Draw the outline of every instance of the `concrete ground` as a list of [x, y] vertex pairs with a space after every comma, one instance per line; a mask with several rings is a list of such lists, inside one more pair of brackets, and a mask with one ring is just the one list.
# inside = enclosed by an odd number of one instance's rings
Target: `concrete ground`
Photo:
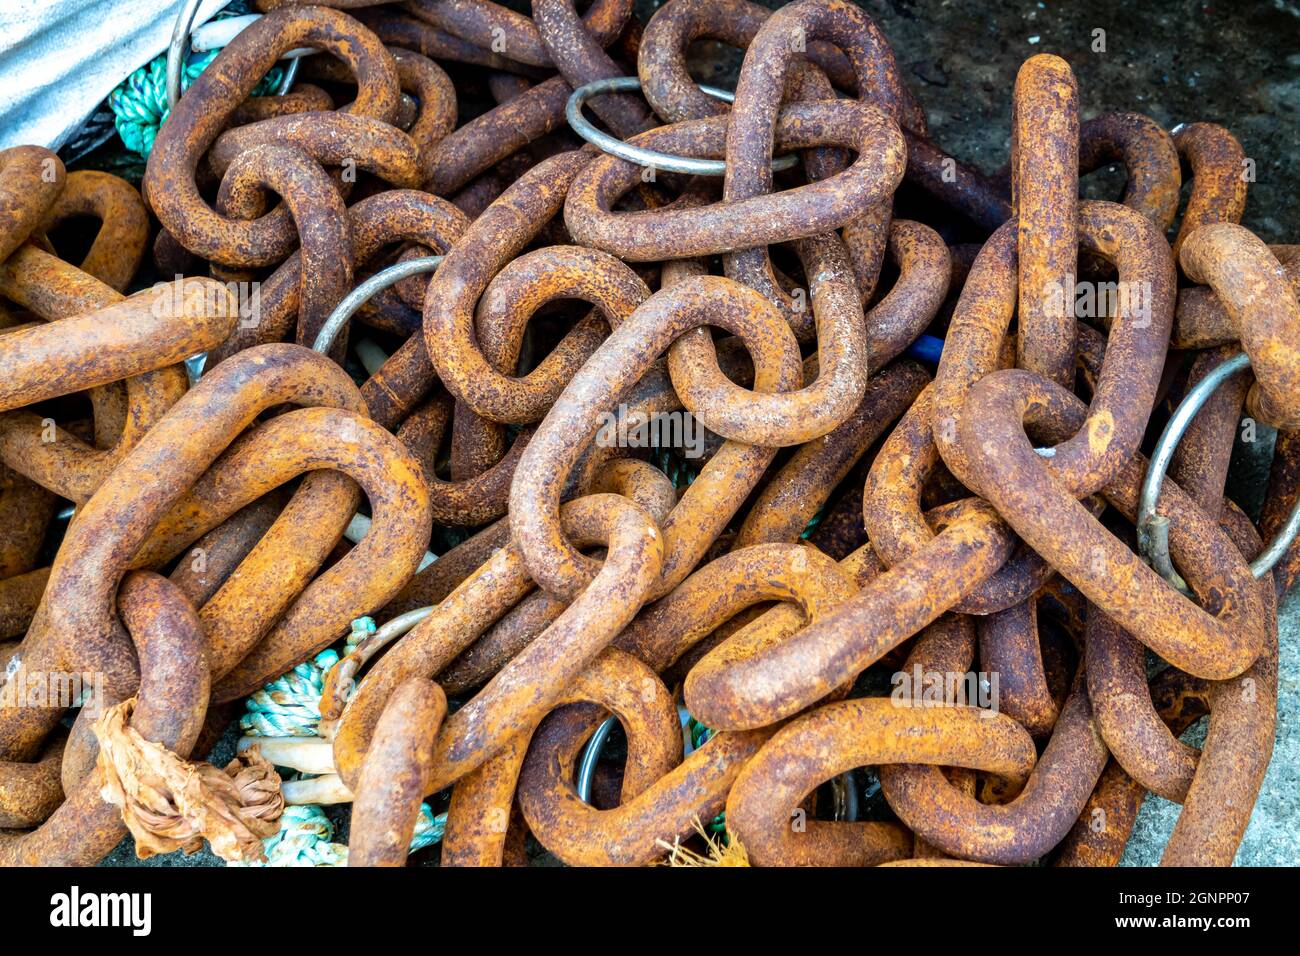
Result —
[[[1300, 139], [1300, 57], [1295, 40], [1300, 33], [1300, 1], [1286, 0], [1226, 3], [1091, 1], [1085, 4], [1035, 2], [1031, 0], [858, 0], [890, 39], [903, 72], [927, 112], [934, 137], [948, 152], [991, 173], [1005, 162], [1009, 143], [1011, 87], [1020, 62], [1038, 52], [1054, 52], [1068, 59], [1077, 75], [1084, 119], [1106, 110], [1140, 110], [1167, 127], [1190, 121], [1213, 121], [1229, 127], [1256, 164], [1256, 181], [1250, 188], [1244, 223], [1269, 243], [1300, 242], [1300, 197], [1292, 169]], [[1300, 780], [1300, 726], [1296, 679], [1300, 669], [1300, 598], [1293, 597], [1283, 606], [1278, 731], [1272, 762], [1237, 860], [1238, 865], [1300, 865], [1300, 841], [1295, 824]], [[1151, 796], [1144, 803], [1124, 864], [1156, 864], [1180, 807]], [[1229, 490], [1253, 514], [1257, 512], [1269, 447], [1264, 440], [1240, 451]], [[699, 45], [697, 79], [733, 86], [739, 56], [714, 44]], [[155, 858], [150, 865], [221, 865], [206, 851], [193, 858]], [[1095, 176], [1088, 193], [1114, 198], [1114, 177]], [[129, 840], [106, 861], [106, 865], [136, 865]], [[637, 0], [636, 13], [644, 22], [660, 3]], [[1185, 739], [1200, 743], [1204, 723], [1190, 729]], [[762, 0], [770, 8], [783, 3]]]

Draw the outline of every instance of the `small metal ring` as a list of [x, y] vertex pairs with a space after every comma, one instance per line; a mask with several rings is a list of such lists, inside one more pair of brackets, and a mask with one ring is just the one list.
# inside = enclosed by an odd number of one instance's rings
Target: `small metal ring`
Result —
[[339, 302], [322, 326], [312, 347], [317, 352], [328, 353], [337, 335], [354, 313], [377, 292], [411, 276], [435, 271], [443, 260], [443, 256], [430, 256], [407, 260], [391, 266], [375, 274], [360, 284]]
[[587, 743], [578, 768], [575, 781], [578, 797], [585, 803], [591, 803], [591, 793], [595, 770], [608, 737], [617, 723], [619, 718], [611, 716], [601, 723]]
[[[590, 805], [595, 770], [609, 735], [619, 720], [612, 715], [600, 724], [587, 743], [580, 760], [575, 777], [575, 788], [578, 798]], [[859, 817], [859, 804], [851, 770], [837, 776], [831, 781], [835, 821], [855, 822]], [[679, 713], [685, 721], [689, 720], [689, 714], [679, 707]], [[686, 738], [689, 742], [689, 732], [685, 732]]]
[[[1168, 547], [1168, 518], [1155, 512], [1156, 506], [1166, 473], [1173, 455], [1188, 426], [1218, 387], [1236, 373], [1251, 368], [1247, 354], [1240, 353], [1219, 364], [1189, 390], [1167, 423], [1153, 451], [1140, 493], [1137, 518], [1139, 552], [1150, 561], [1152, 567], [1174, 587], [1190, 597], [1191, 591], [1173, 566]], [[1298, 499], [1279, 533], [1249, 565], [1253, 576], [1260, 579], [1276, 565], [1300, 530], [1300, 499]]]
[[[174, 109], [181, 96], [182, 74], [189, 49], [193, 24], [203, 0], [184, 0], [177, 17], [167, 52], [166, 71], [166, 92], [169, 109]], [[298, 71], [298, 58], [290, 58], [275, 95], [284, 96], [291, 90]]]
[[[605, 152], [635, 164], [668, 172], [710, 176], [720, 176], [726, 173], [726, 161], [692, 158], [648, 149], [631, 145], [598, 129], [583, 117], [582, 108], [586, 101], [594, 96], [610, 93], [639, 91], [642, 85], [637, 77], [621, 77], [594, 81], [577, 88], [566, 104], [566, 118], [575, 133]], [[734, 101], [734, 94], [715, 87], [701, 85], [700, 90], [709, 96], [730, 103]], [[799, 161], [795, 154], [773, 158], [772, 169], [778, 171], [789, 169]]]

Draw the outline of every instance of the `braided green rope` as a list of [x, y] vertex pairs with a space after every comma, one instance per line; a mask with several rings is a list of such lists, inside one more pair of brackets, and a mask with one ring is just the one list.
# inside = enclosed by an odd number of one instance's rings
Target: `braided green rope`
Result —
[[[240, 720], [241, 729], [246, 736], [316, 736], [321, 718], [319, 705], [325, 675], [340, 659], [339, 651], [328, 649], [257, 691], [246, 700], [247, 713]], [[230, 863], [231, 866], [307, 867], [347, 865], [348, 851], [347, 845], [333, 842], [335, 828], [319, 805], [285, 806], [278, 834], [263, 840], [267, 862]], [[434, 815], [430, 805], [422, 802], [414, 830], [409, 852], [413, 853], [439, 842], [445, 833], [446, 814]], [[350, 654], [361, 641], [377, 631], [377, 625], [371, 617], [365, 616], [351, 622], [351, 630], [345, 641], [342, 655]]]
[[[241, 731], [247, 736], [286, 737], [308, 737], [317, 735], [321, 718], [319, 706], [325, 674], [340, 660], [340, 653], [329, 648], [310, 661], [299, 664], [291, 671], [252, 694], [246, 701], [247, 713], [240, 718]], [[369, 616], [353, 620], [343, 651], [344, 655], [350, 653], [361, 640], [377, 630], [375, 623]]]
[[819, 509], [809, 522], [800, 536], [801, 540], [805, 540], [809, 539], [816, 528], [824, 517], [825, 509], [824, 505], [823, 508]]
[[[230, 867], [343, 867], [348, 863], [348, 846], [333, 841], [335, 833], [333, 825], [320, 806], [286, 806], [280, 821], [280, 832], [263, 840], [266, 856], [266, 862], [231, 862]], [[415, 827], [409, 852], [414, 853], [441, 840], [445, 831], [446, 814], [434, 815], [428, 803], [422, 803]]]
[[[108, 96], [108, 104], [114, 115], [115, 126], [127, 149], [143, 158], [148, 157], [160, 126], [170, 113], [166, 90], [166, 54], [162, 54], [133, 73]], [[183, 93], [221, 51], [212, 50], [188, 62], [182, 70], [181, 89]], [[271, 95], [280, 85], [281, 67], [272, 67], [252, 91], [254, 96]], [[216, 19], [231, 15], [231, 11], [223, 11]]]

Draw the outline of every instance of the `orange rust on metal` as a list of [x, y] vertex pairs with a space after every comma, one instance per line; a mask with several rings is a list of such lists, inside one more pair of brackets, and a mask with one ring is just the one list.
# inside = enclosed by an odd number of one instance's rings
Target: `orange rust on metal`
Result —
[[540, 229], [558, 206], [561, 197], [538, 196], [536, 208], [531, 194], [520, 191], [511, 198], [531, 213], [531, 222], [520, 223], [520, 208], [503, 197], [476, 221], [432, 277], [426, 295], [425, 342], [441, 381], [468, 409], [494, 422], [519, 424], [540, 420], [567, 383], [591, 355], [595, 344], [590, 323], [580, 324], [527, 376], [518, 379], [505, 373], [516, 365], [527, 320], [543, 305], [561, 299], [579, 299], [597, 306], [606, 324], [617, 328], [649, 295], [649, 291], [632, 270], [608, 254], [575, 246], [552, 246], [512, 259], [532, 229]]
[[[219, 343], [233, 329], [237, 315], [233, 297], [223, 285], [211, 279], [191, 278], [161, 284], [101, 309], [0, 335], [0, 361], [7, 372], [0, 388], [0, 411], [6, 411], [168, 366]], [[0, 269], [15, 269], [13, 259]]]
[[896, 823], [835, 823], [808, 819], [795, 833], [790, 820], [800, 801], [819, 784], [858, 766], [896, 763], [967, 767], [1006, 777], [1019, 786], [1029, 777], [1038, 756], [1029, 735], [1012, 717], [968, 707], [923, 708], [900, 706], [891, 698], [864, 698], [827, 704], [783, 726], [743, 768], [727, 799], [727, 827], [743, 843], [755, 865], [808, 866], [873, 865], [905, 857], [912, 849], [911, 835]]
[[[727, 163], [722, 196], [724, 204], [755, 200], [772, 193], [771, 157], [781, 103], [789, 77], [803, 87], [793, 98], [811, 100], [834, 98], [828, 82], [818, 71], [802, 70], [796, 77], [791, 70], [810, 39], [830, 42], [843, 51], [853, 69], [860, 103], [875, 105], [900, 125], [907, 99], [889, 44], [872, 20], [860, 7], [838, 0], [803, 0], [780, 8], [765, 20], [749, 45], [741, 69], [727, 131]], [[870, 294], [878, 275], [891, 213], [889, 202], [871, 204], [845, 225], [844, 237], [852, 252], [853, 266], [863, 299]], [[786, 300], [774, 273], [766, 247], [753, 245], [724, 254], [725, 274], [756, 289], [780, 304]], [[834, 149], [811, 152], [805, 163], [810, 180], [834, 178], [846, 164]], [[836, 268], [806, 263], [810, 285]]]
[[349, 835], [348, 865], [360, 867], [401, 866], [405, 864], [426, 787], [429, 770], [428, 753], [446, 714], [447, 701], [440, 687], [428, 679], [412, 678], [397, 688], [381, 716], [359, 777], [353, 805]]
[[[1137, 212], [1112, 202], [1078, 202], [1078, 233], [1084, 249], [1110, 259], [1118, 268], [1122, 284], [1140, 291], [1122, 305], [1106, 343], [1106, 358], [1091, 399], [1086, 426], [1052, 450], [1051, 467], [1080, 495], [1089, 495], [1108, 484], [1138, 449], [1158, 390], [1172, 320], [1175, 273], [1165, 240], [1152, 223]], [[970, 388], [996, 368], [1011, 308], [1010, 283], [1015, 256], [1009, 245], [1011, 227], [1005, 226], [979, 255], [955, 313], [935, 384], [941, 405], [934, 424], [935, 439], [948, 467], [967, 486], [978, 492], [982, 487], [964, 457], [956, 426]], [[1074, 302], [1072, 291], [1064, 301]]]
[[[188, 755], [201, 731], [210, 691], [205, 636], [193, 608], [177, 588], [165, 579], [146, 572], [135, 572], [124, 578], [117, 600], [139, 663], [139, 680], [132, 692], [138, 697], [130, 725], [147, 740], [154, 741], [182, 756]], [[88, 775], [40, 827], [26, 832], [0, 830], [0, 866], [87, 866], [97, 864], [128, 834], [119, 809], [101, 798], [97, 774]], [[129, 650], [125, 633], [122, 650]]]
[[[276, 345], [249, 350], [211, 372], [144, 436], [79, 511], [52, 566], [49, 584], [23, 646], [22, 669], [37, 672], [82, 669], [103, 671], [108, 688], [131, 687], [137, 678], [133, 663], [114, 650], [122, 644], [121, 626], [113, 612], [113, 594], [132, 557], [148, 539], [156, 525], [208, 467], [221, 451], [266, 408], [289, 402], [361, 409], [356, 388], [335, 363], [298, 346]], [[61, 708], [24, 708], [0, 706], [0, 759], [29, 758], [61, 713]], [[332, 628], [342, 622], [326, 622]]]
[[39, 229], [46, 234], [66, 220], [80, 216], [92, 216], [100, 221], [100, 226], [79, 268], [120, 292], [124, 292], [139, 267], [149, 235], [148, 216], [138, 190], [122, 179], [110, 174], [92, 170], [80, 170], [68, 175], [63, 189], [45, 214]]
[[[609, 154], [596, 156], [574, 181], [565, 204], [565, 222], [574, 240], [636, 262], [714, 254], [808, 237], [835, 230], [869, 213], [889, 197], [901, 179], [905, 163], [905, 147], [896, 123], [881, 108], [854, 100], [788, 104], [774, 120], [774, 145], [781, 151], [829, 146], [847, 148], [857, 153], [855, 161], [840, 173], [821, 181], [772, 194], [762, 194], [723, 204], [614, 213], [618, 199], [641, 181], [641, 168]], [[724, 155], [728, 138], [727, 117], [713, 116], [654, 129], [629, 140], [635, 145], [693, 157], [718, 158]]]
[[[500, 4], [478, 0], [411, 0], [404, 7], [413, 15], [485, 50], [501, 49], [513, 60], [535, 67], [551, 67], [555, 65], [534, 21]], [[582, 17], [582, 28], [602, 47], [606, 47], [616, 39], [630, 18], [632, 4], [627, 0], [594, 0]]]
[[977, 619], [976, 623], [980, 652], [980, 668], [985, 674], [999, 674], [998, 698], [1000, 711], [1015, 719], [1038, 741], [1048, 738], [1059, 716], [1059, 707], [1051, 693], [1044, 667], [1038, 627], [1038, 602], [1034, 597], [1009, 608]]
[[[566, 541], [558, 522], [558, 506], [564, 484], [587, 442], [597, 434], [601, 414], [613, 408], [619, 397], [643, 375], [656, 356], [683, 333], [705, 324], [720, 326], [743, 338], [756, 366], [754, 393], [745, 393], [745, 401], [764, 398], [761, 393], [792, 388], [800, 375], [797, 347], [789, 327], [761, 295], [723, 278], [700, 277], [675, 284], [651, 297], [615, 330], [571, 380], [524, 451], [510, 494], [511, 529], [537, 583], [552, 593], [572, 599], [591, 579], [596, 568]], [[650, 597], [660, 596], [684, 579], [754, 485], [776, 450], [729, 441], [709, 462], [688, 489], [671, 515], [662, 523], [665, 572]], [[744, 408], [734, 395], [722, 408], [694, 410], [724, 436], [733, 423], [744, 424]]]
[[[622, 802], [633, 801], [673, 769], [681, 760], [680, 725], [672, 696], [648, 666], [627, 654], [606, 648], [574, 679], [553, 706], [586, 717], [584, 740], [598, 721], [595, 704], [610, 711], [621, 720], [629, 746], [621, 789]], [[452, 865], [501, 865], [510, 817], [509, 811], [534, 727], [527, 728], [497, 756], [457, 782], [449, 811], [443, 857], [450, 853]], [[610, 825], [610, 815], [583, 812], [557, 814], [545, 808], [537, 837], [546, 841], [547, 848], [566, 862], [579, 863], [601, 852], [607, 857], [653, 849], [657, 834], [647, 834], [643, 823], [634, 834], [619, 824]], [[592, 851], [591, 845], [612, 844], [612, 848]]]
[[955, 510], [951, 523], [923, 548], [871, 580], [860, 591], [782, 642], [739, 657], [727, 649], [732, 641], [744, 647], [743, 630], [701, 660], [688, 676], [687, 687], [709, 687], [708, 691], [690, 703], [691, 712], [707, 726], [727, 730], [763, 726], [800, 711], [855, 678], [862, 671], [958, 603], [1003, 564], [1012, 551], [1014, 538], [992, 509], [977, 499], [967, 499]]
[[62, 161], [52, 152], [40, 146], [17, 146], [0, 152], [0, 234], [0, 262], [4, 261], [38, 229], [47, 211], [55, 202], [65, 183], [66, 175]]
[[[604, 44], [596, 37], [590, 34], [571, 0], [536, 0], [532, 5], [533, 18], [542, 43], [556, 68], [573, 89], [598, 80], [622, 76], [624, 72], [602, 48]], [[649, 109], [639, 98], [624, 94], [609, 94], [592, 99], [590, 106], [618, 137], [625, 138], [656, 124]], [[631, 15], [631, 2], [622, 0], [618, 5], [625, 18]]]
[[280, 208], [251, 221], [228, 218], [213, 210], [199, 194], [195, 179], [199, 162], [223, 130], [230, 115], [283, 53], [303, 45], [323, 49], [347, 63], [359, 80], [355, 100], [340, 112], [388, 123], [397, 111], [400, 95], [398, 76], [392, 57], [375, 35], [347, 14], [323, 7], [285, 7], [258, 19], [230, 42], [187, 90], [161, 129], [150, 154], [143, 184], [146, 201], [165, 227], [189, 251], [222, 264], [243, 267], [274, 264], [291, 253], [296, 235], [287, 209]]
[[[1071, 394], [1034, 374], [1008, 369], [987, 375], [972, 389], [959, 424], [960, 439], [981, 491], [1017, 533], [1113, 620], [1169, 662], [1198, 676], [1221, 681], [1240, 674], [1261, 653], [1267, 633], [1256, 584], [1239, 552], [1218, 527], [1171, 482], [1166, 482], [1158, 512], [1171, 517], [1170, 544], [1180, 568], [1209, 608], [1197, 606], [1170, 587], [1120, 541], [1103, 528], [1073, 496], [1078, 489], [1069, 475], [1056, 470], [1057, 459], [1038, 456], [1025, 433], [1025, 426], [1047, 421], [1066, 432], [1083, 423], [1083, 404]], [[1109, 502], [1130, 520], [1135, 519], [1138, 491], [1146, 465], [1145, 457], [1135, 454], [1103, 491]]]
[[[544, 632], [508, 664], [478, 695], [449, 718], [435, 744], [430, 787], [438, 790], [483, 763], [546, 712], [571, 679], [610, 642], [639, 609], [646, 592], [658, 577], [663, 547], [653, 518], [630, 500], [614, 495], [597, 495], [579, 499], [567, 508], [572, 529], [582, 539], [609, 546], [609, 554], [595, 579]], [[522, 564], [514, 545], [500, 553], [400, 642], [363, 681], [346, 708], [335, 742], [336, 764], [346, 783], [374, 725], [376, 704], [382, 705], [395, 679], [402, 673], [436, 673], [505, 609], [485, 615], [482, 602], [477, 603], [470, 614], [458, 607], [457, 594], [469, 594], [477, 583], [514, 603], [532, 586], [525, 575], [518, 573], [513, 587], [504, 569]], [[448, 623], [462, 619], [470, 626], [456, 634]]]
[[1248, 185], [1245, 153], [1237, 139], [1224, 127], [1210, 123], [1192, 123], [1177, 129], [1174, 134], [1174, 143], [1192, 181], [1191, 193], [1176, 237], [1172, 245], [1174, 257], [1179, 257], [1183, 245], [1191, 234], [1204, 225], [1218, 223], [1239, 223], [1244, 210]]
[[[398, 242], [413, 242], [427, 247], [435, 253], [445, 253], [469, 225], [462, 213], [446, 201], [416, 190], [389, 190], [359, 201], [347, 209], [352, 262], [358, 270], [372, 264], [388, 245]], [[233, 354], [252, 345], [283, 340], [291, 335], [301, 302], [301, 289], [306, 280], [303, 275], [301, 251], [295, 251], [260, 285], [257, 322], [244, 322], [210, 357], [209, 365], [213, 366]], [[370, 321], [364, 308], [357, 316], [363, 322]], [[408, 334], [419, 326], [414, 325], [405, 330]]]
[[[254, 219], [264, 204], [264, 194], [267, 189], [279, 195], [292, 214], [299, 239], [299, 275], [297, 343], [311, 347], [331, 311], [353, 286], [353, 264], [350, 253], [348, 216], [343, 202], [324, 170], [308, 155], [293, 146], [293, 137], [281, 130], [268, 137], [271, 141], [242, 146], [234, 153], [224, 173], [216, 206], [222, 214], [242, 219]], [[336, 341], [332, 354], [342, 357], [344, 340]], [[274, 144], [283, 139], [289, 146]], [[262, 316], [252, 317], [260, 323]]]
[[920, 366], [907, 360], [887, 367], [869, 380], [862, 400], [852, 414], [828, 434], [800, 446], [792, 457], [761, 489], [731, 546], [738, 549], [754, 544], [797, 539], [833, 491], [880, 436], [915, 400], [929, 379]]
[[1287, 432], [1300, 428], [1300, 305], [1280, 263], [1261, 240], [1245, 229], [1231, 222], [1210, 223], [1189, 234], [1181, 247], [1180, 262], [1190, 279], [1212, 286], [1234, 323], [1243, 348], [1249, 357], [1256, 380], [1247, 397], [1247, 408], [1252, 416]]
[[1019, 367], [1038, 373], [1062, 385], [1071, 384], [1074, 358], [1075, 327], [1073, 315], [1063, 306], [1062, 289], [1072, 302], [1077, 266], [1079, 139], [1078, 91], [1074, 75], [1065, 60], [1050, 54], [1039, 54], [1026, 61], [1017, 73], [1013, 97], [1013, 122], [1011, 146], [1012, 202], [1017, 220], [1019, 269], [1017, 354]]
[[603, 811], [580, 801], [571, 783], [577, 755], [602, 716], [594, 707], [566, 707], [548, 716], [536, 730], [519, 775], [518, 800], [526, 821], [539, 841], [568, 865], [643, 865], [665, 854], [665, 845], [692, 832], [694, 820], [708, 819], [720, 811], [738, 771], [771, 733], [767, 729], [740, 734], [719, 734], [681, 761], [679, 720], [671, 696], [647, 666], [615, 651], [607, 651], [585, 676], [595, 677], [595, 668], [617, 664], [625, 677], [599, 680], [589, 691], [582, 680], [574, 683], [574, 699], [591, 699], [612, 710], [629, 733], [629, 756], [620, 805]]
[[1079, 172], [1087, 173], [1113, 162], [1120, 162], [1125, 166], [1128, 176], [1122, 200], [1123, 204], [1145, 215], [1164, 233], [1170, 229], [1177, 214], [1182, 179], [1177, 148], [1172, 137], [1150, 117], [1137, 113], [1105, 113], [1080, 124]]
[[[748, 0], [673, 0], [657, 9], [644, 29], [637, 64], [645, 98], [664, 121], [674, 123], [727, 112], [727, 105], [703, 93], [690, 75], [687, 64], [687, 49], [692, 42], [706, 39], [719, 41], [739, 49], [746, 48], [772, 13], [770, 9]], [[856, 76], [845, 55], [832, 44], [816, 38], [807, 38], [806, 54], [840, 89], [854, 89]]]
[[297, 113], [263, 120], [233, 129], [221, 134], [208, 152], [208, 163], [217, 175], [223, 176], [241, 153], [259, 146], [280, 145], [299, 150], [321, 165], [335, 167], [351, 163], [353, 171], [366, 171], [399, 188], [417, 188], [423, 180], [418, 146], [408, 134], [378, 118], [335, 111]]
[[[931, 427], [937, 385], [926, 386], [887, 438], [872, 464], [863, 490], [861, 513], [864, 528], [879, 558], [890, 567], [923, 549], [935, 536], [920, 507], [923, 490], [939, 461]], [[987, 614], [1003, 611], [1029, 598], [1051, 575], [1051, 567], [1030, 550], [1018, 550], [1011, 560], [952, 607], [955, 612]]]
[[[353, 15], [387, 45], [410, 49], [427, 57], [482, 66], [489, 69], [510, 71], [532, 77], [544, 76], [547, 71], [527, 65], [460, 38], [421, 19], [397, 14], [391, 5], [353, 9]], [[414, 12], [413, 8], [406, 8], [408, 12]]]
[[[172, 364], [125, 380], [92, 388], [89, 395], [94, 415], [94, 444], [54, 424], [54, 441], [49, 440], [46, 418], [25, 409], [0, 413], [0, 457], [34, 481], [77, 503], [88, 499], [103, 478], [151, 426], [182, 395], [187, 383], [183, 367]], [[28, 243], [0, 266], [0, 292], [51, 322], [94, 315], [111, 322], [126, 308], [124, 297], [103, 282]], [[170, 343], [179, 351], [223, 333], [229, 326], [230, 311], [226, 293], [208, 284], [193, 303], [201, 317], [205, 310], [213, 314], [189, 334], [184, 326], [169, 328], [159, 341]], [[155, 286], [157, 313], [153, 321], [164, 322], [163, 313], [173, 311], [181, 286]], [[141, 344], [136, 349], [147, 354], [150, 346]], [[205, 305], [203, 295], [211, 294], [212, 302]]]

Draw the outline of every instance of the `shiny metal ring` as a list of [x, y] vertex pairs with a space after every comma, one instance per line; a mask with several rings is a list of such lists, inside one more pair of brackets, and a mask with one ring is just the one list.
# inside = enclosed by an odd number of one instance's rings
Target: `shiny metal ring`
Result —
[[[608, 737], [619, 719], [611, 715], [600, 724], [589, 740], [582, 754], [575, 776], [575, 789], [580, 801], [590, 804], [595, 770]], [[847, 771], [832, 780], [833, 819], [837, 821], [855, 822], [858, 818], [860, 808], [852, 771]], [[684, 729], [691, 715], [679, 706], [679, 716], [682, 716], [687, 755], [691, 752], [690, 733]]]
[[[1170, 461], [1188, 426], [1216, 389], [1224, 382], [1239, 372], [1251, 368], [1247, 354], [1240, 353], [1219, 364], [1190, 389], [1167, 423], [1153, 451], [1140, 493], [1137, 518], [1139, 552], [1148, 559], [1155, 570], [1179, 591], [1190, 596], [1190, 590], [1173, 566], [1168, 547], [1169, 518], [1156, 512], [1156, 505]], [[1300, 499], [1298, 499], [1279, 533], [1250, 564], [1250, 570], [1257, 579], [1263, 577], [1276, 565], [1300, 530]]]
[[[599, 130], [582, 116], [582, 107], [590, 97], [609, 93], [639, 91], [642, 85], [637, 77], [621, 77], [594, 81], [577, 88], [566, 104], [566, 117], [572, 129], [582, 138], [605, 152], [638, 165], [668, 172], [721, 177], [726, 171], [726, 161], [693, 158], [637, 147]], [[734, 101], [734, 94], [715, 87], [700, 85], [701, 91], [714, 98], [730, 103]], [[796, 155], [785, 155], [772, 160], [772, 170], [779, 171], [791, 168], [799, 161]]]
[[[203, 0], [184, 0], [179, 11], [167, 52], [166, 73], [166, 90], [169, 109], [174, 109], [181, 96], [181, 82], [182, 72], [189, 49], [193, 24]], [[298, 71], [298, 58], [289, 60], [275, 95], [283, 96], [291, 89]]]
[[337, 335], [354, 313], [377, 292], [411, 276], [435, 271], [443, 260], [443, 256], [430, 256], [407, 260], [391, 266], [375, 274], [360, 284], [339, 302], [322, 326], [312, 347], [317, 352], [328, 353]]

